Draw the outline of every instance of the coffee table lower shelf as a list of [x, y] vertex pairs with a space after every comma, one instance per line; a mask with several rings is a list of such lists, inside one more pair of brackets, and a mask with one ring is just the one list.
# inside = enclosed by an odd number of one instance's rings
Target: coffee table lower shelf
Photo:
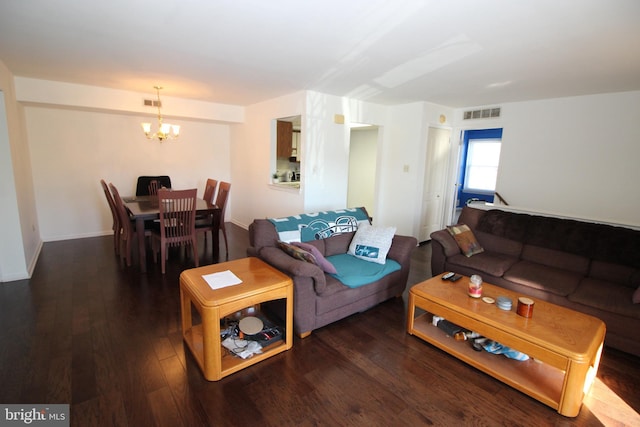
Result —
[[[221, 378], [236, 372], [289, 349], [285, 341], [281, 340], [263, 348], [261, 354], [255, 354], [249, 358], [245, 359], [232, 355], [221, 346], [220, 355], [221, 364], [219, 376]], [[183, 334], [184, 341], [188, 346], [201, 369], [205, 372], [204, 361], [205, 359], [203, 345], [204, 340], [203, 336], [202, 325], [200, 324], [192, 327]]]
[[412, 334], [452, 355], [457, 358], [532, 397], [551, 407], [558, 408], [562, 394], [565, 372], [559, 369], [533, 359], [525, 361], [517, 361], [501, 355], [492, 354], [484, 351], [474, 351], [468, 341], [457, 341], [432, 324], [430, 314], [426, 313], [414, 318]]

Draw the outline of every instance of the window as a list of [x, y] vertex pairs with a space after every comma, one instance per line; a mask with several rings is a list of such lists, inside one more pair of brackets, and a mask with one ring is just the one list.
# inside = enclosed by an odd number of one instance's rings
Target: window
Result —
[[471, 139], [468, 143], [468, 148], [464, 184], [464, 189], [468, 190], [492, 192], [495, 191], [501, 146], [501, 139]]

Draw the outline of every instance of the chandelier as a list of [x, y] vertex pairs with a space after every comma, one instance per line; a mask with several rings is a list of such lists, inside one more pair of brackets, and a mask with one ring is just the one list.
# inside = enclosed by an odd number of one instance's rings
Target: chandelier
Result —
[[167, 139], [175, 139], [179, 137], [180, 126], [166, 123], [163, 123], [163, 119], [161, 113], [161, 104], [159, 92], [163, 87], [157, 86], [153, 86], [156, 90], [157, 94], [158, 120], [158, 129], [155, 133], [151, 133], [151, 123], [141, 123], [142, 127], [145, 134], [148, 139], [152, 139], [157, 138], [161, 142]]

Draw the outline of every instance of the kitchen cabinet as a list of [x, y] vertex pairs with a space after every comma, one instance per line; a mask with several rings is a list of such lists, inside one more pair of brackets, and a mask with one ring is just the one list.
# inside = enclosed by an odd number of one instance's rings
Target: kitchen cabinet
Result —
[[291, 122], [277, 120], [277, 158], [288, 158], [292, 156], [293, 140], [293, 123]]

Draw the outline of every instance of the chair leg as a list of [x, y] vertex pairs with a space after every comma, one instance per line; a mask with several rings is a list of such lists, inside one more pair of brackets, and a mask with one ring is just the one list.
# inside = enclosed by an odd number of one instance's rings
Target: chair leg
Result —
[[116, 228], [118, 229], [114, 230], [114, 250], [116, 255], [119, 255], [120, 251], [120, 229]]
[[214, 234], [213, 236], [214, 231], [213, 229], [209, 229], [204, 231], [203, 230], [204, 238], [204, 250], [206, 253], [208, 246], [208, 237], [209, 233], [211, 233], [211, 237], [212, 247], [213, 249], [213, 244], [214, 238], [213, 240]]
[[162, 274], [165, 274], [166, 263], [167, 255], [168, 257], [168, 252], [165, 244], [162, 244], [160, 249], [161, 257], [161, 270]]
[[125, 242], [125, 252], [124, 256], [126, 260], [126, 264], [129, 268], [131, 265], [131, 239], [127, 238]]
[[227, 240], [226, 229], [223, 224], [221, 228], [222, 230], [225, 244], [225, 248], [226, 258], [228, 261], [229, 257], [228, 244]]
[[153, 254], [154, 264], [157, 264], [157, 258], [158, 250], [157, 243], [156, 239], [152, 238], [151, 241], [151, 247]]
[[199, 267], [199, 257], [197, 251], [197, 240], [195, 239], [193, 239], [191, 243], [195, 265], [195, 267]]

